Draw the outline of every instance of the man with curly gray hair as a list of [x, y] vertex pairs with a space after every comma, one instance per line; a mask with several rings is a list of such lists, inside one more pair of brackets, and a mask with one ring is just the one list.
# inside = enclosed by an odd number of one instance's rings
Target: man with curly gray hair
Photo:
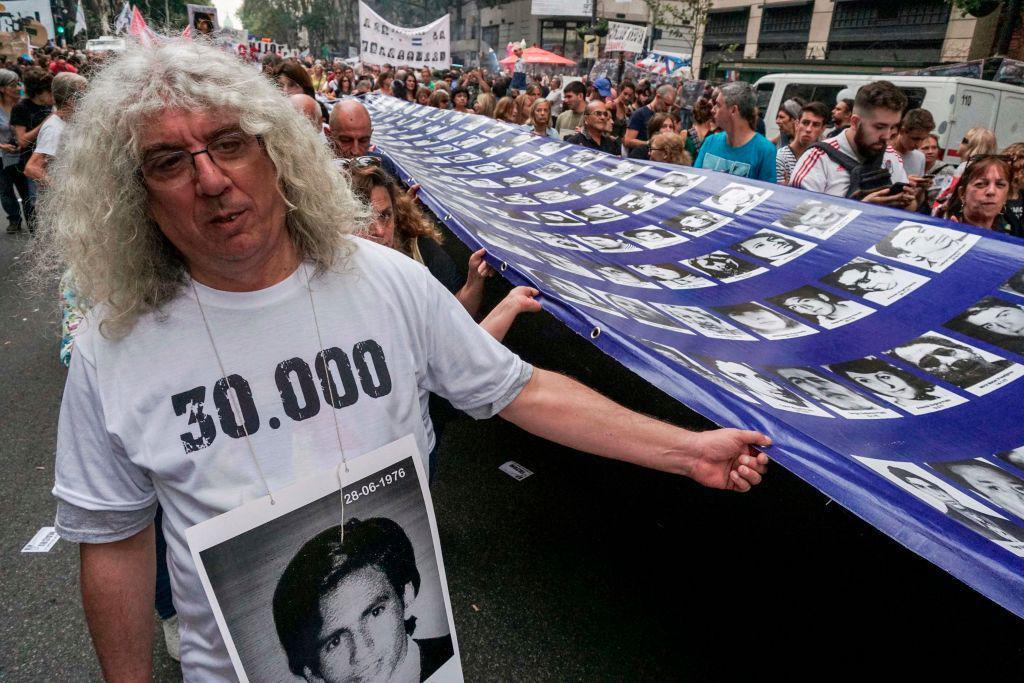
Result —
[[186, 41], [173, 41], [148, 49], [132, 48], [99, 71], [68, 124], [68, 143], [50, 169], [51, 187], [41, 202], [40, 278], [70, 267], [84, 300], [93, 304], [81, 326], [63, 397], [56, 461], [57, 525], [63, 538], [80, 544], [82, 600], [101, 665], [108, 680], [148, 680], [151, 668], [154, 510], [160, 501], [181, 632], [181, 662], [186, 680], [233, 680], [231, 663], [184, 540], [189, 527], [411, 433], [426, 461], [435, 446], [426, 400], [432, 390], [479, 419], [497, 414], [537, 435], [589, 452], [691, 477], [708, 486], [745, 492], [760, 481], [768, 460], [753, 447], [770, 443], [761, 433], [731, 429], [692, 433], [628, 411], [566, 377], [531, 367], [483, 332], [426, 269], [398, 252], [355, 237], [368, 215], [334, 167], [327, 145], [268, 80], [217, 49]]

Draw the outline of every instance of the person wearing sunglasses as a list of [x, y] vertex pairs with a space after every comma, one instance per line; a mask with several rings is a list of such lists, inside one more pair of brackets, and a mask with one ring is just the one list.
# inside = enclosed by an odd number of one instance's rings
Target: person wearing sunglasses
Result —
[[567, 142], [618, 156], [621, 150], [619, 141], [611, 137], [612, 121], [611, 115], [605, 102], [601, 100], [592, 100], [586, 104], [583, 122], [583, 130], [566, 138]]
[[967, 165], [951, 199], [946, 206], [944, 217], [951, 220], [1019, 237], [1024, 237], [1019, 221], [1011, 222], [1004, 213], [1005, 207], [1012, 184], [1014, 173], [1011, 157], [999, 155], [985, 155], [972, 158]]

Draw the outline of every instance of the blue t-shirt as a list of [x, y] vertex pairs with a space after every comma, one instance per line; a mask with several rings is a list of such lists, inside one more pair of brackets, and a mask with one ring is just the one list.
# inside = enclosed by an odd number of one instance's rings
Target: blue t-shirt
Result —
[[769, 182], [776, 183], [776, 147], [761, 134], [755, 134], [751, 140], [739, 147], [729, 147], [725, 131], [708, 136], [703, 142], [695, 166], [702, 168]]
[[648, 134], [647, 127], [648, 123], [655, 113], [649, 106], [643, 106], [634, 111], [628, 122], [627, 129], [637, 131], [637, 140], [648, 141]]

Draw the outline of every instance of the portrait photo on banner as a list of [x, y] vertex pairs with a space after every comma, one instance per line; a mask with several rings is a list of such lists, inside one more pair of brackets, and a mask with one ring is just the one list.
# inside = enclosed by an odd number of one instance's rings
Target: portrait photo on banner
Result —
[[343, 466], [304, 479], [274, 493], [273, 505], [266, 496], [188, 529], [186, 536], [222, 636], [240, 681], [346, 681], [351, 680], [462, 681], [462, 674], [442, 559], [424, 471], [413, 437], [407, 437], [350, 461], [347, 475]]

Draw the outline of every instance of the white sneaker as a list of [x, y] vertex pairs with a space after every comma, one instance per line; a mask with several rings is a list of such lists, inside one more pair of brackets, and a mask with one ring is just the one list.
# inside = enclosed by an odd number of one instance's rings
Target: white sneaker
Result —
[[178, 617], [175, 613], [175, 615], [165, 620], [161, 620], [161, 624], [164, 636], [164, 639], [168, 655], [174, 660], [180, 662], [180, 635], [178, 629]]

